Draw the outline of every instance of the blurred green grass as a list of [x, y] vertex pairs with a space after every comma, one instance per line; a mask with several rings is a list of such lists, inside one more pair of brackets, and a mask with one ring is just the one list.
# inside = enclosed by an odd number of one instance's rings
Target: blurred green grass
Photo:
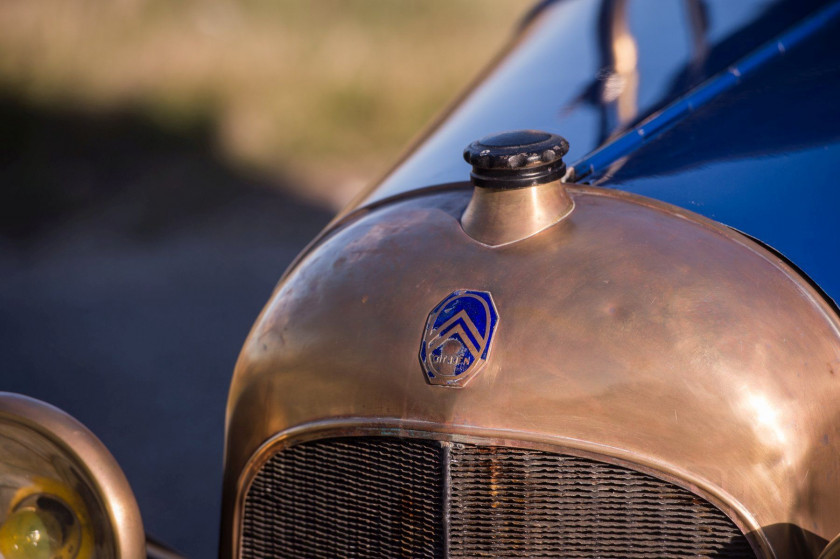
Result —
[[531, 0], [318, 0], [252, 0], [237, 2], [218, 0], [5, 0], [0, 3], [0, 87], [38, 106], [62, 106], [88, 111], [108, 111], [131, 106], [164, 128], [177, 129], [211, 121], [220, 154], [234, 166], [247, 172], [283, 176], [308, 197], [338, 207], [361, 186], [384, 172], [409, 139], [486, 65], [511, 36], [518, 20], [532, 4]]

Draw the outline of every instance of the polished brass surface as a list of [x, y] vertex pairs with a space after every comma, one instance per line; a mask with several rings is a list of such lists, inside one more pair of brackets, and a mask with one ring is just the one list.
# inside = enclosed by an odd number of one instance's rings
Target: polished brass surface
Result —
[[184, 559], [184, 557], [178, 553], [155, 541], [149, 540], [147, 538], [146, 545], [146, 553], [147, 559]]
[[[493, 247], [469, 237], [459, 223], [471, 193], [461, 190], [418, 195], [351, 217], [310, 250], [283, 279], [247, 339], [235, 371], [228, 404], [223, 516], [222, 557], [237, 556], [237, 502], [254, 471], [284, 440], [317, 435], [322, 429], [365, 429], [394, 436], [421, 432], [445, 438], [468, 437], [550, 446], [617, 461], [678, 483], [713, 501], [744, 529], [764, 557], [816, 557], [828, 539], [840, 532], [840, 412], [840, 321], [819, 293], [775, 255], [736, 232], [684, 210], [614, 190], [568, 186], [575, 210], [560, 222], [518, 242]], [[495, 335], [493, 356], [465, 390], [445, 390], [426, 384], [416, 355], [428, 312], [447, 294], [462, 288], [491, 291], [502, 320]]]
[[113, 529], [116, 557], [122, 559], [145, 559], [145, 537], [138, 506], [127, 480], [119, 466], [103, 444], [83, 425], [62, 411], [45, 403], [18, 394], [0, 393], [0, 419], [14, 423], [31, 430], [46, 438], [67, 454], [95, 491], [108, 517], [105, 523]]
[[824, 551], [820, 554], [819, 559], [840, 559], [840, 534], [827, 545]]
[[517, 189], [495, 189], [480, 187], [474, 189], [472, 197], [461, 218], [461, 223], [465, 232], [471, 237], [481, 243], [490, 246], [499, 246], [512, 243], [529, 237], [557, 223], [572, 212], [574, 203], [568, 195], [564, 184], [558, 181], [545, 184]]

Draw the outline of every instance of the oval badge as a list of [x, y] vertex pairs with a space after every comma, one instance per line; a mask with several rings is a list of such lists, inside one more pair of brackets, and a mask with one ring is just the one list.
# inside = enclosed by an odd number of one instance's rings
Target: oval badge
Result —
[[499, 320], [498, 314], [490, 292], [467, 290], [457, 290], [446, 297], [432, 310], [427, 319], [419, 356], [429, 384], [456, 387], [463, 387], [485, 364], [490, 351], [493, 335]]

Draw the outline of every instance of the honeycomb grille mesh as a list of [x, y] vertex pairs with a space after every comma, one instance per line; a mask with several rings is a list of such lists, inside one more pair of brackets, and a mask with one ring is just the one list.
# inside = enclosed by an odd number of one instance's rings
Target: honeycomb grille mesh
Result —
[[389, 439], [341, 439], [300, 444], [275, 455], [261, 468], [246, 497], [242, 539], [242, 557], [247, 559], [306, 558], [439, 558], [442, 552], [441, 491], [442, 482], [439, 444], [432, 441]]
[[711, 504], [684, 489], [630, 469], [581, 458], [540, 451], [505, 447], [442, 443], [424, 440], [368, 437], [323, 440], [299, 444], [274, 455], [258, 472], [245, 499], [241, 551], [243, 559], [308, 558], [445, 558], [647, 558], [700, 557], [720, 559], [756, 559], [748, 541], [728, 517]]
[[543, 452], [510, 448], [456, 445], [451, 454], [451, 557], [490, 557], [641, 558], [694, 557], [738, 559], [755, 558], [746, 539], [732, 522], [714, 506], [682, 488], [629, 469], [585, 459]]

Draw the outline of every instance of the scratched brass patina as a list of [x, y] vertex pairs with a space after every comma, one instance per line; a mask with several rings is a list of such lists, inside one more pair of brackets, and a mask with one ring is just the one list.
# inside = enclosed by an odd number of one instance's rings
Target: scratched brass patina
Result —
[[[686, 211], [614, 190], [568, 187], [575, 209], [558, 223], [520, 241], [493, 247], [467, 236], [459, 221], [471, 197], [468, 189], [428, 192], [348, 216], [300, 259], [279, 285], [246, 342], [233, 377], [228, 406], [222, 557], [236, 557], [242, 498], [255, 472], [271, 453], [294, 441], [344, 433], [382, 433], [461, 440], [507, 441], [618, 462], [678, 483], [715, 503], [747, 533], [760, 557], [815, 556], [840, 530], [840, 322], [824, 299], [779, 258], [738, 233]], [[501, 318], [490, 359], [464, 390], [447, 390], [427, 384], [416, 353], [429, 312], [448, 294], [463, 288], [491, 292]]]

